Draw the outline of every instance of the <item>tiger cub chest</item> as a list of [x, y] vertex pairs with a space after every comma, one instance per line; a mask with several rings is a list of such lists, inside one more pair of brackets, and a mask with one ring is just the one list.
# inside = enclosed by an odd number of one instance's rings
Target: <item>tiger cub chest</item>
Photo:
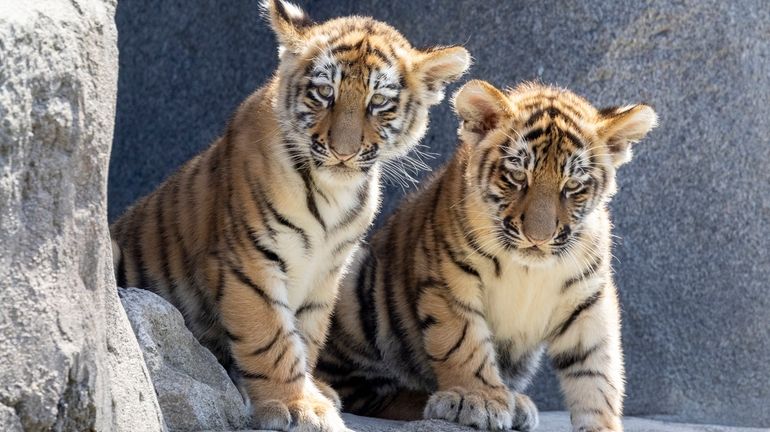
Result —
[[561, 292], [565, 282], [573, 275], [574, 269], [557, 266], [536, 268], [524, 266], [514, 262], [502, 265], [500, 276], [491, 275], [482, 278], [484, 286], [484, 304], [486, 319], [494, 340], [500, 342], [520, 353], [530, 352], [540, 346], [557, 323], [564, 310], [568, 309], [574, 300], [572, 295], [566, 295]]
[[280, 226], [276, 231], [274, 243], [277, 252], [286, 262], [286, 273], [288, 288], [288, 304], [294, 310], [300, 307], [313, 293], [317, 289], [336, 289], [335, 279], [345, 267], [354, 249], [360, 241], [374, 217], [378, 203], [379, 191], [375, 181], [366, 181], [359, 186], [332, 188], [326, 190], [310, 191], [313, 195], [309, 196], [305, 192], [286, 195], [281, 203], [287, 217], [291, 217], [294, 227]]

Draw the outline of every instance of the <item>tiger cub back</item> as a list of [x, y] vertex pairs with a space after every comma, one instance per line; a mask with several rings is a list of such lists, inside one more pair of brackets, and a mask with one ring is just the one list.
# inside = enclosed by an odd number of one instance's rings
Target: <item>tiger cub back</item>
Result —
[[346, 17], [315, 24], [297, 6], [278, 0], [265, 1], [265, 11], [280, 44], [280, 65], [272, 80], [245, 100], [234, 114], [224, 135], [202, 153], [191, 160], [148, 196], [140, 200], [112, 225], [118, 284], [152, 289], [179, 308], [192, 332], [239, 379], [253, 401], [257, 428], [284, 430], [342, 430], [344, 426], [334, 403], [337, 395], [311, 375], [326, 334], [340, 278], [355, 248], [374, 218], [380, 200], [379, 181], [381, 163], [409, 154], [426, 130], [429, 107], [441, 101], [445, 85], [461, 76], [471, 61], [466, 50], [458, 46], [423, 51], [415, 49], [393, 28], [368, 17]]
[[348, 276], [344, 280], [332, 322], [331, 335], [316, 372], [340, 393], [345, 409], [356, 413], [400, 418], [410, 416], [445, 419], [478, 428], [532, 430], [539, 421], [536, 407], [524, 392], [545, 350], [558, 373], [575, 430], [619, 430], [624, 388], [618, 302], [610, 268], [611, 226], [606, 204], [615, 192], [616, 168], [630, 159], [631, 144], [643, 138], [657, 121], [654, 111], [644, 104], [599, 110], [567, 90], [527, 82], [506, 93], [483, 81], [471, 81], [456, 94], [455, 107], [462, 121], [459, 131], [461, 143], [453, 158], [418, 192], [410, 196], [358, 254]]

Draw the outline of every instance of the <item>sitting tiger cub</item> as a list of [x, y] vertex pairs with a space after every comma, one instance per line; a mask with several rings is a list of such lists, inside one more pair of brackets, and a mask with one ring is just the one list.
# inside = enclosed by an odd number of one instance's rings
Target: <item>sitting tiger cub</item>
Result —
[[357, 254], [349, 276], [344, 280], [327, 344], [318, 363], [317, 375], [327, 380], [342, 396], [344, 409], [357, 413], [403, 419], [419, 416], [448, 420], [481, 429], [533, 430], [538, 423], [538, 411], [530, 399], [522, 393], [536, 369], [542, 350], [546, 350], [559, 374], [575, 431], [620, 431], [624, 386], [618, 303], [610, 267], [611, 227], [607, 205], [616, 188], [615, 170], [631, 158], [631, 144], [641, 139], [656, 125], [657, 116], [648, 105], [636, 105], [599, 110], [569, 91], [531, 83], [523, 84], [506, 94], [484, 81], [471, 81], [459, 91], [453, 103], [462, 121], [459, 131], [461, 145], [451, 161], [418, 193], [411, 196]]
[[241, 380], [254, 405], [258, 429], [343, 431], [344, 425], [334, 404], [336, 393], [311, 377], [319, 350], [325, 339], [339, 280], [357, 244], [372, 221], [379, 204], [379, 178], [382, 162], [405, 155], [414, 148], [426, 131], [429, 107], [443, 99], [443, 87], [463, 74], [470, 64], [469, 52], [458, 46], [421, 51], [413, 48], [394, 28], [370, 18], [352, 17], [335, 19], [314, 25], [298, 7], [279, 0], [269, 0], [264, 6], [281, 46], [280, 65], [272, 81], [249, 97], [236, 111], [223, 137], [188, 163], [150, 195], [137, 202], [111, 228], [119, 285], [152, 289], [180, 308], [191, 331]]

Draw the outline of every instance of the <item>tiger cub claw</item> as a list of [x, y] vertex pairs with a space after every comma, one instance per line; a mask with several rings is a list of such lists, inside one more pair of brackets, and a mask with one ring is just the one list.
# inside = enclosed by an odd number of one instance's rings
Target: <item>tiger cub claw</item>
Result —
[[423, 416], [428, 419], [443, 419], [479, 429], [502, 430], [509, 430], [513, 427], [512, 404], [513, 399], [506, 389], [503, 394], [495, 395], [482, 391], [469, 391], [459, 387], [448, 390], [435, 392], [428, 400]]

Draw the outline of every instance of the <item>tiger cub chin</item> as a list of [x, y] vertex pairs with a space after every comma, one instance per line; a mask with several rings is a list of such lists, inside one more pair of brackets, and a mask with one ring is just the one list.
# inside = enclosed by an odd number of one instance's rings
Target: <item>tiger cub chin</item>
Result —
[[338, 284], [352, 253], [372, 221], [379, 203], [379, 175], [382, 163], [407, 154], [425, 134], [429, 107], [442, 100], [444, 86], [462, 75], [471, 61], [465, 48], [452, 47], [416, 50], [391, 26], [365, 17], [340, 18], [317, 24], [310, 21], [298, 7], [279, 0], [269, 0], [263, 5], [280, 45], [280, 65], [272, 80], [253, 94], [236, 110], [223, 137], [180, 169], [150, 195], [137, 202], [111, 227], [119, 285], [152, 289], [179, 308], [192, 332], [235, 375], [253, 401], [257, 429], [340, 431], [345, 428], [333, 401], [337, 397], [330, 388], [314, 380], [311, 374], [327, 332]]
[[344, 409], [357, 413], [402, 419], [417, 416], [447, 420], [482, 429], [532, 430], [538, 423], [537, 408], [523, 392], [535, 372], [542, 352], [546, 351], [559, 375], [575, 431], [620, 431], [624, 385], [618, 301], [610, 267], [611, 227], [607, 204], [616, 189], [615, 170], [631, 158], [631, 146], [656, 125], [657, 116], [648, 105], [635, 105], [599, 110], [568, 90], [528, 83], [504, 93], [484, 81], [471, 81], [458, 92], [453, 103], [462, 121], [459, 131], [461, 145], [451, 161], [419, 192], [408, 198], [371, 240], [370, 245], [359, 250], [349, 275], [345, 278], [332, 321], [331, 334], [316, 371], [341, 394]]

